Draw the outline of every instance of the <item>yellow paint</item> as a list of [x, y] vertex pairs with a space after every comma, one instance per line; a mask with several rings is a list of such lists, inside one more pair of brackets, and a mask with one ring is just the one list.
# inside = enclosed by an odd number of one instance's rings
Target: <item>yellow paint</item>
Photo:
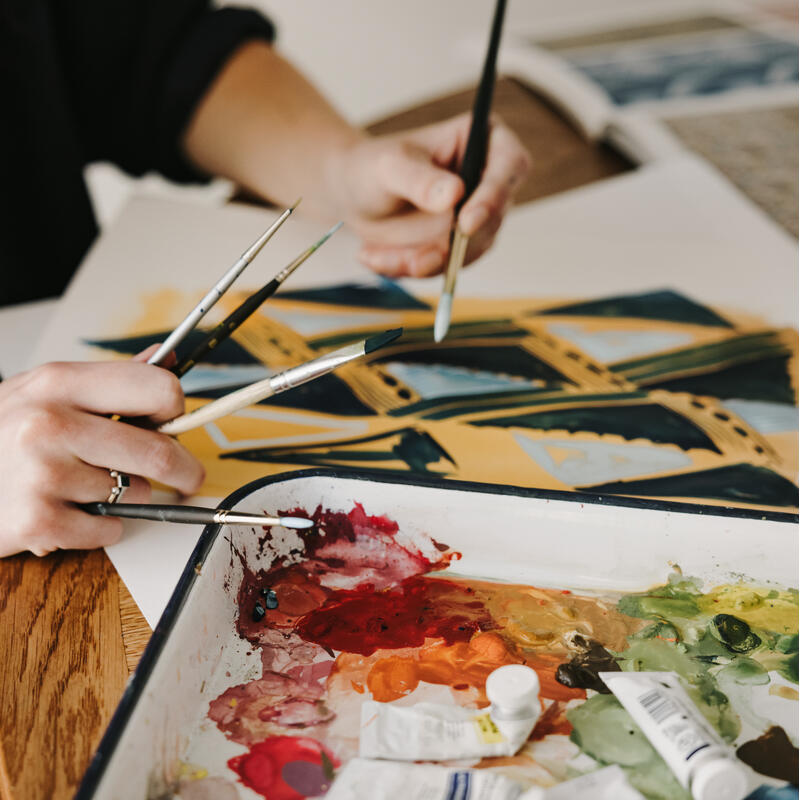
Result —
[[776, 696], [789, 700], [797, 701], [800, 696], [796, 689], [783, 685], [772, 684], [769, 689], [769, 695]]
[[698, 603], [701, 612], [711, 615], [723, 613], [735, 616], [745, 621], [752, 627], [783, 634], [794, 634], [798, 632], [798, 591], [783, 590], [779, 591], [768, 587], [755, 587], [751, 584], [726, 584], [716, 587], [699, 598]]
[[208, 769], [186, 762], [180, 761], [178, 763], [178, 780], [184, 781], [187, 780], [201, 780], [208, 777]]
[[[623, 447], [644, 445], [688, 457], [686, 472], [724, 467], [744, 462], [774, 470], [793, 481], [797, 473], [798, 433], [761, 435], [745, 422], [722, 408], [718, 399], [649, 388], [646, 381], [615, 372], [554, 332], [555, 324], [577, 326], [584, 334], [601, 333], [607, 337], [638, 332], [682, 333], [688, 340], [683, 349], [724, 341], [747, 332], [769, 333], [773, 350], [782, 347], [795, 365], [798, 339], [793, 330], [767, 331], [753, 319], [736, 318], [736, 329], [643, 319], [584, 317], [578, 315], [536, 316], [535, 311], [559, 305], [562, 301], [520, 297], [496, 299], [458, 297], [452, 323], [470, 325], [470, 333], [437, 346], [441, 350], [513, 343], [567, 377], [564, 386], [537, 394], [536, 402], [507, 411], [487, 410], [492, 401], [480, 396], [448, 403], [459, 415], [448, 419], [427, 419], [425, 409], [402, 413], [421, 399], [414, 389], [390, 377], [385, 366], [370, 360], [341, 369], [338, 375], [375, 414], [362, 417], [340, 417], [288, 407], [258, 406], [255, 414], [269, 413], [272, 419], [241, 415], [218, 421], [213, 429], [188, 432], [179, 439], [203, 461], [208, 476], [200, 494], [222, 496], [259, 477], [315, 466], [302, 454], [291, 462], [262, 463], [219, 458], [242, 447], [293, 447], [314, 443], [318, 455], [346, 440], [386, 435], [405, 428], [432, 439], [451, 457], [454, 464], [443, 457], [426, 466], [427, 472], [452, 479], [567, 491], [578, 487], [564, 483], [529, 457], [515, 439], [515, 433], [543, 444], [556, 466], [584, 460], [583, 444], [597, 442]], [[683, 450], [675, 444], [581, 431], [521, 429], [472, 425], [511, 413], [521, 415], [569, 407], [571, 399], [583, 395], [601, 395], [586, 402], [592, 406], [658, 403], [690, 421], [711, 439], [720, 452], [704, 449]], [[234, 334], [235, 341], [257, 359], [275, 369], [296, 364], [319, 353], [300, 333], [262, 311], [254, 315]], [[105, 334], [117, 337], [168, 329], [176, 324], [201, 294], [165, 289], [142, 296], [135, 319], [116, 318], [116, 329]], [[272, 298], [269, 307], [310, 315], [342, 314], [342, 325], [334, 333], [354, 339], [382, 330], [381, 324], [364, 327], [363, 315], [351, 308]], [[403, 352], [429, 340], [426, 330], [432, 327], [436, 298], [431, 298], [432, 310], [390, 311], [407, 330], [405, 338], [386, 352], [402, 360]], [[366, 467], [409, 472], [409, 465], [399, 456], [395, 459], [366, 461], [340, 456], [323, 466], [361, 469]], [[399, 452], [399, 433], [390, 440], [341, 446], [362, 453]], [[247, 296], [248, 288], [228, 293], [209, 316], [215, 322]], [[729, 506], [732, 501], [669, 497], [673, 500]], [[624, 452], [610, 455], [611, 463], [625, 464]], [[495, 336], [511, 328], [519, 333], [508, 338]], [[528, 381], [528, 388], [542, 390], [541, 380]], [[621, 392], [639, 392], [646, 396], [616, 397]], [[205, 402], [189, 399], [187, 411]], [[108, 358], [108, 351], [96, 351], [100, 357]], [[659, 473], [631, 478], [658, 477]]]

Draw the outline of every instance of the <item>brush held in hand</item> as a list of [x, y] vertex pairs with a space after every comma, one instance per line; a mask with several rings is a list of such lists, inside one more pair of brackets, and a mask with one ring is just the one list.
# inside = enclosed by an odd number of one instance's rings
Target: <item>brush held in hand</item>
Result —
[[158, 431], [171, 435], [176, 435], [201, 426], [279, 393], [301, 385], [331, 372], [337, 368], [373, 352], [398, 338], [402, 333], [402, 327], [374, 335], [360, 342], [340, 348], [315, 359], [242, 388], [187, 414], [178, 417], [160, 426]]
[[284, 516], [279, 517], [221, 509], [213, 509], [202, 507], [175, 505], [107, 503], [98, 502], [81, 505], [82, 510], [94, 515], [139, 519], [188, 524], [235, 524], [265, 526], [279, 526], [298, 530], [311, 528], [315, 525], [312, 520], [300, 517]]
[[[456, 220], [461, 209], [479, 184], [485, 164], [490, 129], [489, 119], [493, 96], [496, 73], [496, 64], [506, 5], [506, 0], [497, 0], [488, 47], [482, 74], [473, 107], [472, 120], [466, 148], [460, 171], [466, 189], [454, 211]], [[449, 330], [453, 297], [458, 273], [463, 265], [469, 239], [456, 225], [451, 241], [450, 257], [448, 262], [443, 289], [437, 309], [434, 327], [434, 338], [436, 342], [442, 341]]]
[[252, 261], [283, 223], [291, 214], [300, 202], [299, 198], [294, 205], [286, 209], [278, 218], [241, 256], [229, 270], [225, 273], [159, 347], [156, 351], [147, 361], [151, 364], [160, 365], [169, 353], [177, 347], [230, 287], [236, 279]]
[[178, 377], [185, 375], [193, 366], [204, 358], [247, 320], [267, 299], [273, 295], [287, 278], [334, 234], [344, 223], [339, 222], [317, 241], [301, 253], [259, 290], [251, 295], [205, 336], [190, 354], [179, 361], [171, 370]]

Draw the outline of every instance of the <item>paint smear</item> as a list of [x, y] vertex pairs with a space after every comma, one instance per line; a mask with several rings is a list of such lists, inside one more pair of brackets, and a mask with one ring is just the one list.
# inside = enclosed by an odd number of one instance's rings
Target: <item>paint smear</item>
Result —
[[783, 729], [773, 725], [766, 732], [756, 739], [746, 742], [737, 749], [737, 757], [761, 773], [798, 786], [798, 748], [794, 746]]
[[239, 775], [239, 780], [247, 787], [271, 800], [302, 800], [307, 797], [317, 797], [324, 794], [332, 783], [335, 769], [339, 764], [338, 760], [317, 741], [306, 737], [281, 736], [271, 738], [253, 745], [247, 753], [230, 759], [227, 765]]
[[[798, 655], [797, 592], [737, 583], [702, 591], [699, 581], [676, 574], [650, 591], [628, 595], [584, 596], [563, 590], [451, 577], [439, 573], [456, 555], [440, 542], [409, 540], [387, 516], [369, 516], [359, 504], [348, 513], [316, 509], [317, 530], [308, 536], [304, 549], [256, 573], [246, 567], [238, 593], [238, 632], [261, 653], [261, 677], [228, 689], [210, 704], [209, 716], [225, 735], [248, 749], [229, 763], [243, 783], [270, 800], [317, 796], [322, 793], [335, 769], [357, 753], [360, 704], [366, 698], [406, 704], [425, 699], [477, 708], [487, 704], [484, 688], [487, 674], [503, 664], [524, 663], [535, 669], [540, 677], [543, 713], [523, 753], [502, 763], [517, 774], [549, 775], [551, 784], [570, 774], [566, 763], [550, 769], [539, 759], [558, 740], [601, 763], [621, 765], [632, 784], [651, 800], [686, 800], [686, 793], [599, 678], [598, 672], [613, 670], [669, 670], [680, 674], [702, 713], [728, 742], [740, 741], [743, 719], [764, 734], [740, 746], [738, 756], [764, 775], [788, 779], [797, 762], [797, 751], [784, 731], [767, 721], [753, 702], [753, 687], [769, 683], [772, 670], [796, 684]], [[789, 703], [797, 691], [782, 685], [779, 696]], [[302, 508], [280, 512], [306, 516]], [[501, 765], [485, 758], [480, 767]], [[270, 545], [267, 533], [260, 547]]]

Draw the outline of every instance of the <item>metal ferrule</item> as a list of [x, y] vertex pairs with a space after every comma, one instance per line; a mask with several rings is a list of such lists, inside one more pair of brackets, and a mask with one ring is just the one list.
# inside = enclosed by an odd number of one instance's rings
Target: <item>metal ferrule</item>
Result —
[[296, 258], [276, 275], [275, 279], [277, 283], [281, 284], [315, 251], [316, 247], [311, 247]]
[[344, 347], [306, 363], [277, 374], [270, 379], [270, 385], [276, 394], [298, 386], [328, 373], [334, 369], [364, 355], [364, 344], [362, 342]]
[[280, 519], [258, 514], [250, 515], [246, 513], [229, 510], [217, 510], [214, 515], [214, 523], [221, 524], [233, 524], [256, 525], [260, 526], [269, 525], [276, 525], [280, 524]]

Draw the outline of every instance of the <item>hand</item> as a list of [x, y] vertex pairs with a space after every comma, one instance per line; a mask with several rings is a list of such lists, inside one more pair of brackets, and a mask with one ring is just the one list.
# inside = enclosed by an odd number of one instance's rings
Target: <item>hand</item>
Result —
[[[344, 150], [332, 174], [339, 183], [345, 220], [364, 240], [359, 257], [365, 265], [384, 275], [421, 277], [437, 274], [445, 268], [454, 208], [463, 195], [464, 185], [456, 173], [464, 154], [471, 121], [471, 114], [464, 114], [447, 121], [396, 135], [360, 140]], [[458, 225], [471, 238], [465, 264], [474, 261], [491, 246], [507, 211], [530, 168], [530, 157], [513, 132], [498, 119], [493, 117], [484, 173], [480, 183], [459, 213]]]
[[[236, 49], [197, 106], [181, 141], [186, 157], [201, 171], [226, 177], [252, 192], [283, 207], [303, 196], [302, 213], [327, 224], [343, 218], [364, 240], [360, 258], [369, 267], [388, 276], [424, 276], [439, 273], [445, 265], [454, 208], [465, 190], [457, 172], [465, 151], [471, 119], [470, 114], [396, 135], [372, 138], [350, 125], [280, 53], [264, 42], [251, 41]], [[530, 168], [530, 158], [515, 135], [497, 118], [493, 119], [482, 181], [460, 211], [458, 223], [471, 239], [466, 261], [474, 260], [491, 245], [506, 211]]]
[[[111, 545], [119, 539], [123, 528], [120, 519], [93, 516], [75, 507], [78, 502], [106, 501], [114, 485], [108, 469], [116, 469], [130, 475], [131, 483], [123, 501], [137, 503], [147, 502], [151, 492], [147, 477], [169, 485], [188, 495], [198, 489], [204, 477], [203, 467], [189, 452], [168, 436], [108, 418], [113, 414], [146, 418], [159, 423], [183, 413], [184, 399], [178, 379], [165, 369], [134, 361], [95, 363], [50, 363], [0, 383], [0, 505], [4, 509], [0, 529], [0, 557], [27, 550], [41, 556], [58, 548], [90, 548]], [[146, 360], [151, 350], [136, 358]]]

